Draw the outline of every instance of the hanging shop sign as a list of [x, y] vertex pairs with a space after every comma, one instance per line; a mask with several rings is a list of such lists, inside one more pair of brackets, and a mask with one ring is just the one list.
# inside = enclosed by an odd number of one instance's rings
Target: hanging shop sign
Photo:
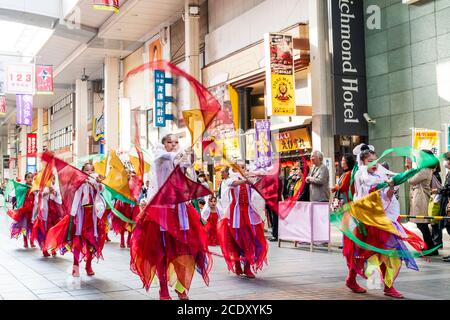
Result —
[[32, 124], [32, 110], [33, 96], [31, 95], [27, 95], [17, 94], [16, 97], [16, 124], [18, 125], [22, 125], [31, 126]]
[[255, 149], [256, 153], [255, 165], [259, 168], [266, 168], [272, 165], [271, 137], [270, 126], [270, 120], [255, 120], [255, 141], [256, 145]]
[[4, 96], [0, 96], [0, 116], [1, 116], [5, 115], [6, 111], [6, 97]]
[[4, 95], [5, 93], [5, 71], [3, 62], [0, 62], [0, 95]]
[[119, 6], [120, 8], [119, 0], [93, 0], [93, 3], [94, 9], [103, 10], [108, 10], [116, 12], [114, 13], [119, 13]]
[[334, 126], [336, 135], [358, 135], [367, 136], [368, 132], [367, 123], [364, 118], [363, 114], [367, 112], [366, 79], [365, 63], [364, 18], [363, 1], [355, 1], [343, 0], [341, 1], [329, 1], [331, 5], [333, 61], [333, 70], [332, 74], [334, 94]]
[[34, 94], [35, 87], [35, 79], [34, 64], [11, 64], [7, 66], [6, 77], [7, 81], [6, 88], [6, 93], [15, 94]]
[[296, 116], [295, 95], [293, 48], [293, 37], [290, 35], [270, 33], [265, 35], [265, 47], [267, 60], [270, 62], [266, 64], [266, 79], [270, 85], [267, 88], [267, 114], [270, 116]]
[[93, 131], [94, 135], [93, 137], [96, 142], [100, 140], [102, 138], [104, 138], [104, 115], [103, 112], [100, 116], [93, 119]]
[[154, 94], [155, 100], [155, 127], [166, 127], [166, 120], [173, 120], [173, 116], [171, 113], [167, 114], [166, 111], [166, 103], [173, 103], [173, 97], [166, 95], [166, 84], [172, 84], [174, 79], [165, 77], [165, 72], [160, 70], [154, 70], [154, 86], [155, 90]]
[[275, 145], [277, 152], [287, 152], [296, 150], [307, 149], [311, 149], [311, 141], [309, 133], [307, 128], [302, 128], [294, 130], [278, 133], [274, 133]]
[[419, 150], [428, 150], [432, 151], [435, 155], [439, 155], [439, 146], [440, 142], [439, 135], [439, 131], [417, 128], [413, 128], [413, 148]]
[[35, 70], [36, 68], [36, 93], [39, 94], [53, 94], [53, 66], [49, 65], [36, 65]]
[[30, 133], [32, 134], [27, 134], [27, 157], [34, 157], [36, 156], [37, 148], [37, 134], [36, 134]]

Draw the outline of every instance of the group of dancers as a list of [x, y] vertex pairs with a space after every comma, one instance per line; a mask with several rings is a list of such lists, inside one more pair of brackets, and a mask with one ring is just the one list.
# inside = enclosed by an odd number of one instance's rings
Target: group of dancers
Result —
[[[25, 248], [37, 242], [45, 257], [72, 252], [73, 256], [72, 276], [80, 277], [79, 265], [84, 259], [87, 276], [93, 276], [92, 260], [103, 258], [102, 251], [110, 228], [121, 237], [120, 247], [125, 248], [125, 233], [128, 233], [126, 244], [130, 249], [130, 269], [141, 277], [144, 287], [148, 290], [156, 274], [160, 287], [160, 299], [171, 299], [167, 286], [172, 286], [180, 299], [188, 299], [188, 292], [196, 269], [201, 274], [206, 284], [210, 283], [208, 275], [212, 267], [212, 253], [208, 247], [219, 245], [229, 270], [238, 275], [254, 278], [256, 272], [260, 270], [267, 261], [268, 244], [264, 236], [264, 201], [251, 186], [244, 165], [239, 171], [226, 166], [222, 171], [222, 181], [217, 195], [208, 189], [202, 194], [205, 204], [202, 209], [194, 205], [195, 199], [186, 199], [166, 205], [154, 205], [159, 191], [165, 193], [170, 183], [166, 183], [178, 168], [192, 183], [196, 178], [191, 161], [192, 150], [180, 148], [176, 135], [169, 134], [162, 138], [161, 145], [156, 149], [152, 169], [153, 184], [148, 188], [146, 197], [133, 205], [117, 199], [113, 208], [127, 218], [128, 222], [115, 215], [102, 197], [105, 177], [95, 171], [95, 166], [88, 162], [80, 170], [89, 177], [81, 183], [73, 182], [77, 187], [72, 190], [62, 190], [58, 184], [61, 177], [54, 171], [49, 183], [32, 188], [40, 174], [26, 173], [25, 180], [28, 190], [21, 208], [7, 211], [13, 221], [11, 225], [11, 237], [17, 238], [22, 234]], [[64, 192], [72, 192], [71, 201], [66, 211], [63, 202]], [[129, 180], [131, 188], [133, 170], [129, 170]], [[206, 188], [198, 182], [197, 187]]]
[[[148, 187], [146, 196], [135, 206], [117, 199], [114, 208], [127, 218], [128, 222], [113, 214], [102, 198], [104, 177], [96, 172], [93, 164], [85, 163], [81, 169], [88, 177], [74, 191], [69, 210], [64, 210], [60, 188], [55, 174], [45, 186], [33, 188], [33, 174], [25, 174], [25, 182], [29, 188], [22, 206], [8, 212], [13, 221], [11, 228], [11, 237], [18, 237], [22, 234], [25, 248], [37, 241], [45, 257], [70, 251], [73, 255], [73, 277], [80, 277], [79, 264], [84, 259], [86, 263], [85, 268], [88, 276], [95, 275], [91, 265], [94, 258], [101, 258], [109, 227], [121, 237], [120, 247], [125, 248], [125, 233], [129, 232], [126, 244], [130, 249], [130, 269], [140, 277], [147, 291], [156, 276], [159, 281], [161, 300], [171, 299], [168, 287], [172, 286], [180, 299], [187, 299], [192, 279], [196, 269], [208, 286], [213, 254], [208, 247], [219, 245], [229, 271], [252, 279], [267, 261], [268, 245], [264, 232], [265, 202], [249, 179], [257, 174], [246, 169], [245, 163], [233, 167], [225, 166], [221, 171], [222, 178], [219, 191], [215, 194], [210, 190], [200, 192], [206, 203], [201, 209], [194, 204], [197, 199], [188, 196], [177, 202], [170, 198], [172, 194], [176, 195], [184, 188], [205, 188], [205, 184], [194, 183], [195, 175], [192, 164], [192, 150], [180, 148], [176, 135], [169, 134], [164, 137], [155, 152], [155, 158], [151, 167], [153, 171], [153, 187]], [[397, 234], [355, 221], [352, 231], [355, 237], [366, 244], [382, 250], [398, 250], [407, 252], [406, 242], [419, 251], [426, 248], [421, 238], [409, 231], [399, 222], [400, 206], [394, 194], [396, 187], [392, 181], [394, 173], [377, 164], [369, 165], [378, 158], [373, 148], [363, 145], [356, 151], [358, 168], [345, 173], [346, 186], [339, 186], [341, 193], [345, 193], [347, 199], [360, 199], [375, 191], [378, 184], [388, 182], [390, 186], [379, 191], [386, 214]], [[355, 241], [344, 236], [343, 253], [347, 261], [348, 271], [346, 286], [357, 294], [367, 291], [356, 282], [357, 275], [367, 278], [369, 265], [376, 265], [385, 284], [384, 294], [396, 298], [404, 297], [393, 286], [403, 260], [408, 268], [419, 270], [412, 255], [388, 255], [358, 245]], [[181, 172], [191, 183], [188, 187], [174, 180], [175, 175]], [[129, 182], [133, 180], [134, 171], [129, 171]], [[113, 216], [111, 226], [108, 219], [109, 215]]]

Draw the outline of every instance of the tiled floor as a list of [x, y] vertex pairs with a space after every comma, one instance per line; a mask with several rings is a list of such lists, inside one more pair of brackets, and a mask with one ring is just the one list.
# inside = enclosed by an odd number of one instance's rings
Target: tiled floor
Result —
[[[9, 239], [9, 217], [1, 213], [0, 218], [0, 299], [27, 299], [91, 300], [112, 299], [127, 300], [158, 299], [158, 286], [155, 282], [148, 293], [143, 289], [140, 279], [129, 270], [129, 249], [119, 249], [118, 238], [111, 234], [113, 241], [105, 245], [104, 260], [94, 263], [95, 276], [87, 277], [81, 264], [82, 278], [75, 281], [70, 275], [72, 257], [70, 253], [62, 256], [43, 258], [38, 248], [30, 249], [23, 249], [21, 240]], [[253, 279], [240, 278], [228, 272], [221, 257], [215, 257], [213, 270], [211, 274], [209, 288], [202, 282], [199, 275], [195, 275], [190, 292], [190, 299], [223, 300], [266, 299], [352, 299], [356, 300], [367, 299], [390, 299], [383, 295], [382, 290], [371, 290], [366, 294], [353, 294], [344, 285], [346, 270], [345, 261], [337, 247], [341, 241], [341, 236], [338, 230], [332, 230], [332, 252], [318, 250], [311, 253], [308, 248], [294, 248], [293, 243], [283, 243], [280, 249], [276, 243], [270, 242], [268, 265]], [[417, 260], [421, 270], [417, 272], [403, 268], [397, 280], [397, 289], [410, 299], [450, 299], [450, 263], [441, 262], [440, 257], [432, 257], [431, 262], [421, 259]], [[450, 241], [446, 234], [446, 247], [450, 249]], [[417, 231], [413, 224], [407, 224], [412, 230]], [[365, 280], [359, 279], [360, 284], [366, 286]], [[211, 250], [218, 252], [218, 247]], [[444, 254], [450, 253], [447, 249]]]

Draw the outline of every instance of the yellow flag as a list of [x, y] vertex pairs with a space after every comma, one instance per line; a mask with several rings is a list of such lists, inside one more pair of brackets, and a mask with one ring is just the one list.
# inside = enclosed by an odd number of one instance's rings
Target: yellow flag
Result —
[[396, 235], [400, 235], [398, 231], [394, 227], [390, 219], [386, 215], [383, 206], [379, 191], [377, 192], [373, 192], [366, 196], [360, 199], [354, 201], [350, 204], [349, 213], [355, 218], [361, 222], [367, 225], [373, 226]]
[[[139, 158], [134, 156], [129, 155], [129, 157], [131, 164], [132, 164], [137, 176], [142, 176], [140, 172], [139, 171]], [[150, 170], [150, 164], [144, 161], [144, 173], [148, 173]]]
[[[36, 175], [32, 183], [32, 186], [30, 191], [33, 192], [37, 191], [40, 189], [40, 185], [42, 180], [43, 173], [44, 171], [42, 170]], [[45, 187], [50, 187], [52, 182], [51, 183], [51, 179], [48, 179], [45, 184]]]
[[105, 176], [106, 174], [107, 157], [93, 164], [95, 172], [100, 175]]
[[106, 178], [103, 183], [127, 198], [132, 200], [131, 193], [129, 187], [128, 180], [128, 176], [124, 166], [119, 158], [115, 152], [115, 151], [111, 150], [109, 154], [109, 163], [110, 169]]

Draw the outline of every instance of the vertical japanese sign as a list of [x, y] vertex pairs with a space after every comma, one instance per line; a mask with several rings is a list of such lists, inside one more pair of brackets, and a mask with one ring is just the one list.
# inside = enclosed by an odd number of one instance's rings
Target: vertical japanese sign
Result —
[[269, 33], [271, 34], [265, 34], [265, 42], [266, 56], [268, 63], [266, 63], [266, 79], [269, 84], [267, 87], [267, 104], [266, 106], [268, 115], [273, 116], [296, 116], [295, 94], [294, 71], [293, 48], [293, 38], [289, 35]]
[[272, 159], [271, 142], [270, 135], [271, 137], [270, 128], [270, 120], [255, 120], [255, 130], [256, 156], [255, 163], [256, 167], [261, 168], [266, 168], [272, 166]]
[[37, 134], [36, 134], [30, 133], [32, 134], [27, 134], [27, 157], [34, 157], [36, 156], [37, 148]]
[[0, 96], [0, 116], [1, 116], [5, 115], [6, 111], [6, 97], [4, 96]]
[[35, 83], [36, 89], [36, 93], [39, 94], [53, 94], [53, 66], [49, 65], [36, 65], [36, 85]]
[[0, 63], [0, 94], [3, 95], [4, 95], [5, 91], [5, 72], [4, 65], [1, 61]]
[[113, 11], [118, 14], [120, 5], [119, 4], [119, 0], [93, 0], [94, 9], [103, 10], [108, 10]]
[[27, 95], [17, 94], [16, 97], [16, 124], [18, 125], [22, 125], [31, 126], [32, 124], [32, 108], [33, 96], [31, 95]]
[[160, 70], [155, 70], [154, 72], [155, 104], [155, 127], [166, 127], [166, 120], [165, 116], [166, 110], [166, 105], [165, 82], [165, 72]]
[[35, 79], [34, 64], [13, 64], [7, 66], [6, 75], [6, 93], [15, 94], [34, 94], [35, 86]]
[[419, 150], [428, 150], [432, 151], [435, 155], [439, 155], [439, 146], [440, 142], [439, 137], [439, 131], [431, 130], [427, 129], [413, 128], [413, 148]]

